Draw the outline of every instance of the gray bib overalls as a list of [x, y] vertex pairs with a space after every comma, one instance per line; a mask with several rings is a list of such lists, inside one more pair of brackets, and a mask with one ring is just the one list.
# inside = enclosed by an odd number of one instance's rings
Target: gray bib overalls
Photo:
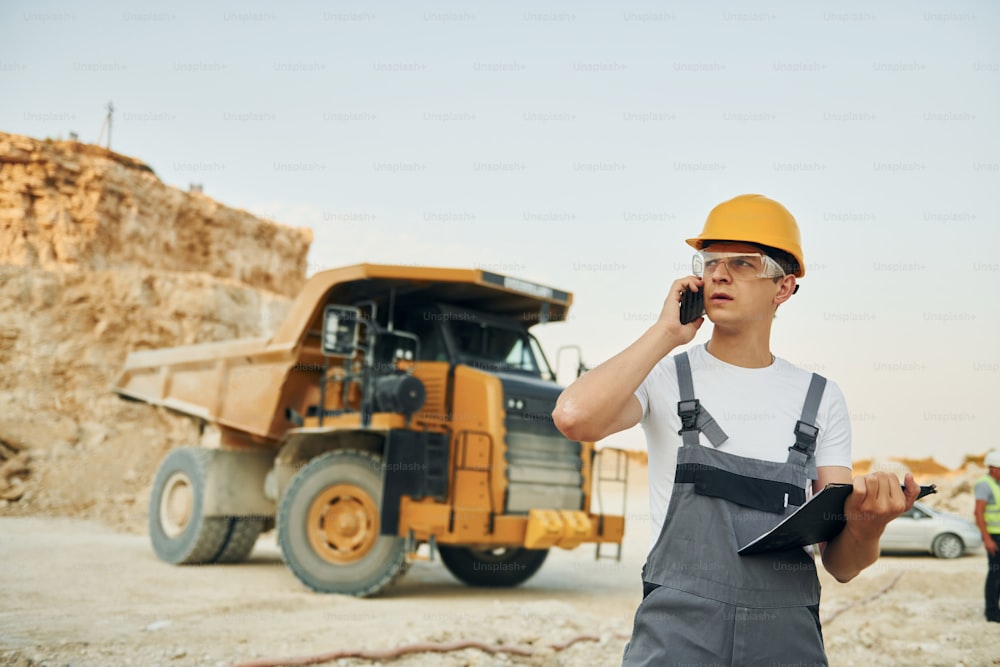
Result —
[[[663, 527], [643, 569], [643, 599], [636, 612], [632, 637], [624, 652], [623, 666], [715, 665], [827, 665], [819, 619], [820, 590], [814, 559], [802, 548], [740, 557], [737, 550], [773, 527], [805, 501], [805, 486], [817, 477], [814, 454], [817, 429], [814, 424], [826, 381], [814, 373], [787, 460], [779, 463], [728, 454], [715, 449], [729, 437], [695, 398], [689, 358], [684, 353], [675, 356], [681, 400], [678, 404], [683, 442], [678, 451], [675, 481]], [[698, 433], [704, 433], [714, 447], [701, 446]]]

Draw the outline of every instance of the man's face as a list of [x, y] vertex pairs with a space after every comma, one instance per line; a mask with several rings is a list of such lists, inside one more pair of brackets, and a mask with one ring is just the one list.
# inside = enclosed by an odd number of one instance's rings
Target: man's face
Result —
[[[703, 277], [705, 293], [706, 313], [715, 325], [773, 319], [774, 314], [774, 298], [780, 286], [768, 278], [735, 278], [725, 262], [720, 262], [713, 270], [706, 269]], [[739, 242], [716, 242], [705, 246], [702, 250], [710, 252], [743, 253], [750, 255], [760, 255], [762, 250], [750, 244]]]

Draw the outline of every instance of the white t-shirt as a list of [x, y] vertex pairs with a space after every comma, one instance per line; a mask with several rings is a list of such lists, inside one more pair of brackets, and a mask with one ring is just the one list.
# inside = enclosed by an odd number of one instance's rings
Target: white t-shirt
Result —
[[[695, 396], [729, 437], [718, 450], [741, 456], [779, 462], [787, 460], [789, 447], [795, 442], [793, 430], [799, 419], [812, 374], [780, 358], [766, 368], [748, 369], [726, 363], [710, 355], [703, 344], [689, 349]], [[672, 355], [658, 362], [635, 393], [643, 408], [642, 424], [647, 440], [651, 528], [651, 548], [658, 537], [668, 508], [674, 479], [678, 447], [682, 445], [680, 417], [676, 414], [679, 394], [675, 362]], [[819, 431], [815, 453], [816, 467], [831, 466], [851, 467], [851, 431], [848, 411], [843, 394], [834, 382], [828, 380], [820, 405], [816, 421]], [[701, 433], [701, 445], [712, 447], [711, 442]]]

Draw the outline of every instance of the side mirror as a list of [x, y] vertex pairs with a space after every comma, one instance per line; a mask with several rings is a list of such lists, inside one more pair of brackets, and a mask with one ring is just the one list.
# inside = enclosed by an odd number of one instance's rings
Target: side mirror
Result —
[[332, 305], [326, 305], [324, 312], [322, 339], [322, 353], [327, 356], [351, 356], [357, 347], [360, 321], [360, 309], [348, 306]]
[[556, 373], [558, 374], [559, 365], [561, 356], [564, 351], [575, 351], [577, 354], [577, 360], [576, 377], [578, 378], [591, 369], [584, 364], [582, 356], [582, 349], [577, 345], [566, 345], [561, 347], [557, 350], [556, 361]]

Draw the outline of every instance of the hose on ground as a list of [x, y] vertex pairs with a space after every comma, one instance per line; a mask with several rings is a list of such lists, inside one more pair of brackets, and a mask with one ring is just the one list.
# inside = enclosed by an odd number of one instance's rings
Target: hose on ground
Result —
[[[534, 656], [538, 649], [524, 646], [490, 644], [473, 640], [461, 640], [453, 642], [421, 642], [390, 649], [350, 649], [334, 651], [319, 654], [286, 658], [268, 658], [235, 664], [231, 667], [278, 667], [308, 665], [315, 665], [343, 658], [357, 658], [375, 661], [395, 659], [411, 653], [444, 653], [472, 648], [492, 654], [503, 653], [522, 656]], [[562, 651], [579, 642], [586, 641], [600, 641], [600, 636], [592, 634], [584, 634], [563, 641], [546, 645], [555, 651]], [[615, 638], [628, 639], [628, 635], [615, 633]]]

